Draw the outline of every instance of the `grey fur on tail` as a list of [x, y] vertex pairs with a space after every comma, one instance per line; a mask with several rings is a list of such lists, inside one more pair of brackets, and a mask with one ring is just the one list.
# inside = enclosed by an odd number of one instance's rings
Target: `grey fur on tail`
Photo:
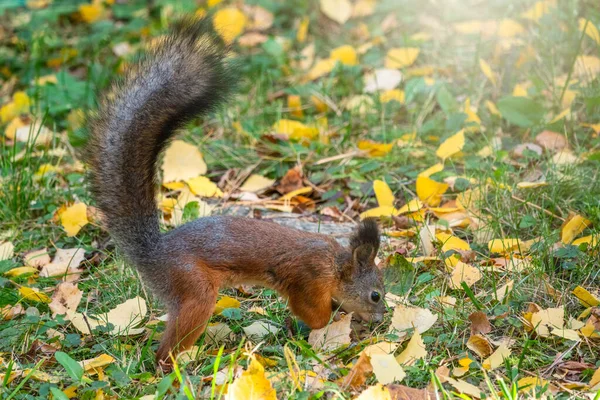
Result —
[[87, 160], [90, 166], [92, 191], [109, 231], [130, 262], [141, 270], [152, 267], [155, 250], [160, 242], [159, 217], [155, 200], [157, 159], [168, 141], [180, 126], [194, 117], [210, 112], [225, 99], [232, 86], [231, 69], [225, 58], [227, 48], [215, 32], [209, 20], [188, 19], [175, 23], [168, 35], [158, 39], [144, 55], [125, 72], [123, 79], [113, 84], [112, 89], [102, 97], [98, 111], [89, 121], [90, 137], [86, 150]]

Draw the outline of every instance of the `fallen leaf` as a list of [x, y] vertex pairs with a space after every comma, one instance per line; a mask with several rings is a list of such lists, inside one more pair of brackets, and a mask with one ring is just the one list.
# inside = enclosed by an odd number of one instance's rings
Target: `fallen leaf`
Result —
[[387, 183], [381, 180], [373, 180], [373, 188], [377, 201], [378, 205], [380, 206], [387, 207], [385, 206], [393, 207], [395, 200], [393, 193], [387, 184]]
[[274, 20], [274, 15], [268, 10], [260, 6], [256, 5], [253, 6], [249, 5], [244, 5], [244, 10], [246, 14], [249, 18], [248, 26], [248, 30], [263, 31], [267, 30], [272, 27]]
[[468, 287], [470, 287], [481, 279], [482, 275], [480, 271], [476, 268], [468, 264], [458, 261], [456, 265], [452, 271], [450, 279], [450, 287], [453, 289], [458, 289], [462, 288], [461, 282], [465, 282]]
[[[348, 386], [356, 390], [362, 386], [373, 372], [373, 368], [371, 364], [371, 360], [370, 355], [363, 350], [360, 355], [358, 359], [348, 374], [343, 380], [343, 385], [347, 387]], [[387, 355], [387, 353], [377, 353], [382, 354]]]
[[361, 116], [365, 116], [370, 112], [374, 110], [375, 104], [372, 97], [365, 95], [356, 95], [350, 97], [345, 100], [344, 105], [345, 109], [352, 113], [357, 114]]
[[477, 387], [463, 380], [459, 379], [455, 379], [448, 377], [447, 380], [456, 390], [463, 394], [465, 394], [475, 398], [480, 399], [482, 391]]
[[50, 257], [46, 248], [32, 251], [26, 253], [23, 258], [26, 265], [31, 267], [40, 268], [47, 264], [51, 261]]
[[358, 56], [355, 49], [350, 45], [344, 45], [334, 49], [330, 51], [330, 59], [336, 60], [345, 65], [351, 66], [358, 65]]
[[535, 3], [529, 8], [521, 14], [521, 17], [532, 21], [537, 22], [546, 14], [550, 12], [550, 9], [556, 7], [556, 0], [540, 0]]
[[442, 243], [442, 251], [446, 252], [451, 250], [460, 251], [464, 251], [471, 250], [470, 245], [465, 241], [453, 235], [449, 234], [445, 232], [436, 232], [436, 239]]
[[91, 359], [84, 360], [80, 362], [80, 363], [86, 373], [98, 373], [98, 370], [108, 365], [112, 364], [115, 360], [115, 358], [107, 354], [102, 354], [98, 356]]
[[570, 329], [560, 328], [562, 329], [552, 328], [549, 334], [569, 340], [575, 341], [579, 341], [581, 340], [576, 330]]
[[19, 315], [25, 314], [25, 310], [22, 305], [18, 303], [18, 304], [14, 305], [14, 306], [9, 304], [4, 306], [5, 307], [0, 308], [0, 320], [10, 320], [14, 318]]
[[227, 324], [220, 322], [208, 324], [205, 331], [205, 341], [209, 344], [211, 344], [217, 347], [221, 346], [231, 335], [232, 331]]
[[83, 227], [89, 223], [87, 216], [87, 208], [86, 204], [80, 202], [72, 205], [58, 212], [58, 216], [61, 224], [69, 237], [75, 236]]
[[244, 30], [248, 20], [245, 14], [235, 7], [228, 7], [218, 10], [213, 16], [213, 24], [214, 28], [221, 36], [225, 43], [229, 44], [233, 42]]
[[387, 52], [384, 64], [386, 68], [393, 69], [397, 69], [404, 68], [410, 66], [414, 63], [418, 56], [420, 52], [420, 48], [408, 47], [401, 48], [392, 48]]
[[521, 393], [529, 393], [533, 391], [537, 387], [543, 388], [549, 385], [547, 381], [539, 377], [528, 376], [520, 379], [517, 381], [518, 391]]
[[319, 78], [324, 76], [328, 74], [332, 71], [336, 64], [338, 60], [333, 60], [328, 58], [326, 59], [318, 60], [315, 64], [309, 71], [306, 76], [306, 80], [311, 81]]
[[296, 36], [296, 40], [300, 43], [304, 43], [305, 42], [307, 37], [309, 24], [310, 20], [309, 16], [305, 16], [302, 20], [298, 28]]
[[23, 266], [24, 267], [19, 267], [13, 268], [4, 273], [5, 276], [12, 277], [16, 277], [27, 274], [36, 274], [39, 272], [37, 268], [33, 267]]
[[591, 225], [591, 221], [578, 214], [575, 214], [570, 217], [563, 226], [561, 232], [561, 240], [564, 244], [568, 244], [572, 243], [574, 239], [588, 227]]
[[440, 183], [433, 180], [427, 177], [423, 176], [419, 176], [416, 180], [416, 191], [417, 195], [422, 202], [429, 205], [434, 207], [439, 205], [441, 203], [442, 195], [446, 192], [450, 185], [444, 183]]
[[497, 83], [495, 75], [492, 70], [489, 64], [484, 60], [480, 58], [479, 61], [480, 68], [484, 74], [490, 81], [495, 87]]
[[43, 266], [40, 271], [40, 276], [45, 277], [64, 276], [67, 281], [77, 280], [81, 272], [78, 267], [85, 258], [85, 250], [82, 248], [72, 248], [70, 249], [57, 249], [56, 253], [52, 262]]
[[391, 328], [393, 328], [399, 332], [401, 337], [407, 336], [407, 330], [414, 329], [421, 334], [427, 331], [434, 325], [438, 318], [438, 314], [433, 314], [430, 310], [416, 307], [402, 305], [398, 305], [394, 310], [391, 322]]
[[510, 357], [511, 351], [506, 345], [502, 344], [485, 360], [482, 363], [483, 368], [487, 370], [492, 370], [497, 368], [503, 365], [506, 358]]
[[113, 325], [109, 332], [115, 335], [134, 335], [143, 332], [143, 328], [134, 328], [141, 323], [147, 312], [147, 308], [145, 300], [139, 296], [128, 300], [104, 314], [99, 314], [97, 319], [86, 314], [73, 312], [68, 311], [66, 319], [70, 320], [75, 328], [84, 334], [91, 334], [90, 330], [100, 326]]
[[217, 184], [211, 181], [208, 177], [204, 176], [197, 176], [199, 177], [192, 178], [185, 181], [189, 188], [193, 194], [202, 197], [216, 197], [218, 198], [223, 197], [223, 192], [218, 188]]
[[70, 311], [75, 312], [83, 296], [83, 292], [78, 288], [77, 284], [70, 282], [61, 282], [56, 288], [51, 299], [52, 300], [49, 305], [53, 318], [57, 315], [65, 315]]
[[494, 239], [488, 242], [488, 248], [491, 253], [502, 254], [509, 253], [517, 251], [525, 251], [526, 249], [524, 242], [517, 238], [509, 238], [505, 239]]
[[574, 70], [574, 76], [578, 79], [583, 82], [588, 82], [595, 78], [600, 72], [600, 59], [596, 56], [585, 55], [581, 55], [577, 57]]
[[393, 89], [391, 90], [387, 90], [381, 93], [379, 98], [380, 102], [385, 104], [391, 101], [396, 101], [402, 105], [405, 101], [405, 92], [401, 90], [397, 89]]
[[241, 399], [254, 400], [277, 400], [276, 393], [268, 379], [266, 378], [264, 368], [261, 363], [257, 361], [256, 357], [252, 355], [247, 369], [228, 386], [226, 394], [224, 398], [227, 400], [237, 400]]
[[321, 10], [326, 16], [335, 21], [341, 25], [348, 21], [352, 14], [352, 4], [347, 0], [319, 0]]
[[314, 127], [310, 127], [298, 121], [290, 120], [286, 119], [282, 119], [273, 125], [273, 131], [279, 134], [286, 136], [291, 140], [311, 140], [316, 138], [319, 133], [318, 128]]
[[180, 140], [174, 140], [165, 151], [162, 165], [163, 177], [163, 183], [179, 181], [183, 181], [203, 175], [207, 172], [207, 167], [199, 150], [193, 145]]
[[272, 334], [275, 335], [279, 331], [279, 327], [276, 325], [267, 321], [256, 321], [248, 326], [243, 328], [245, 335], [254, 340], [261, 340], [268, 335]]
[[600, 368], [598, 368], [593, 375], [589, 383], [590, 389], [591, 390], [600, 390], [600, 387], [596, 388], [597, 385], [600, 385]]
[[357, 145], [359, 149], [365, 151], [371, 157], [379, 157], [383, 156], [387, 154], [393, 149], [394, 143], [388, 143], [390, 144], [383, 143], [379, 143], [369, 140], [360, 140]]
[[90, 24], [100, 20], [103, 16], [103, 8], [101, 3], [94, 3], [90, 4], [83, 4], [79, 5], [79, 15], [83, 21]]
[[416, 330], [407, 345], [405, 349], [396, 359], [401, 365], [409, 366], [414, 364], [418, 359], [423, 359], [427, 356], [427, 352], [424, 343], [418, 330]]
[[351, 330], [350, 326], [352, 315], [351, 313], [344, 316], [338, 321], [333, 322], [329, 325], [320, 329], [315, 329], [310, 332], [308, 342], [315, 350], [325, 352], [334, 350], [350, 343], [350, 334]]
[[14, 246], [12, 242], [0, 242], [0, 261], [8, 260], [12, 258], [14, 255]]
[[240, 191], [251, 192], [255, 192], [253, 193], [259, 192], [266, 189], [270, 187], [274, 184], [275, 180], [256, 174], [252, 174], [244, 183], [239, 189]]
[[490, 356], [493, 352], [493, 348], [491, 344], [488, 339], [487, 339], [482, 335], [477, 334], [470, 337], [467, 343], [467, 347], [475, 353], [482, 358], [486, 358]]
[[585, 28], [585, 33], [596, 42], [596, 44], [600, 45], [600, 33], [597, 28], [591, 20], [587, 20], [584, 18], [579, 18], [579, 30], [583, 32]]
[[384, 68], [386, 69], [377, 69], [364, 76], [364, 93], [371, 93], [383, 90], [393, 90], [399, 85], [402, 80], [402, 73], [396, 69]]
[[393, 354], [400, 344], [392, 342], [382, 341], [368, 346], [364, 348], [361, 354], [363, 353], [370, 357], [376, 354]]
[[471, 335], [482, 334], [486, 334], [492, 332], [492, 327], [490, 323], [486, 314], [480, 311], [476, 311], [469, 315], [469, 319], [471, 323]]
[[26, 300], [35, 302], [50, 303], [51, 301], [49, 297], [36, 288], [32, 288], [23, 286], [18, 290], [21, 295]]
[[239, 308], [241, 304], [240, 303], [237, 299], [227, 296], [222, 296], [217, 302], [214, 309], [213, 313], [214, 315], [218, 315], [222, 313], [224, 309], [233, 308]]
[[378, 381], [380, 383], [385, 385], [397, 381], [402, 381], [406, 375], [404, 371], [394, 356], [390, 354], [375, 354], [371, 356], [370, 361], [374, 374]]
[[531, 317], [531, 324], [538, 335], [544, 337], [548, 337], [550, 334], [549, 328], [563, 329], [564, 325], [564, 308], [561, 307], [557, 308], [550, 308], [538, 311], [533, 313]]
[[593, 307], [600, 306], [600, 299], [595, 296], [588, 291], [584, 288], [578, 285], [572, 292], [573, 295], [579, 299], [582, 304], [586, 307]]
[[464, 146], [465, 142], [464, 130], [460, 130], [455, 134], [449, 137], [443, 142], [440, 145], [436, 151], [436, 155], [440, 158], [444, 160], [457, 153], [461, 151]]
[[555, 152], [563, 150], [568, 147], [568, 143], [566, 137], [559, 133], [547, 130], [545, 130], [537, 134], [535, 138], [535, 142], [543, 148], [551, 152]]
[[495, 299], [500, 303], [502, 303], [507, 294], [511, 292], [513, 288], [514, 282], [515, 281], [511, 280], [496, 290], [494, 295], [493, 298]]
[[296, 117], [297, 118], [302, 118], [305, 116], [304, 115], [301, 102], [301, 97], [298, 95], [293, 95], [289, 94], [287, 98], [287, 107], [292, 116]]
[[434, 174], [443, 171], [444, 167], [443, 163], [438, 163], [434, 165], [423, 171], [418, 174], [418, 177], [429, 177]]

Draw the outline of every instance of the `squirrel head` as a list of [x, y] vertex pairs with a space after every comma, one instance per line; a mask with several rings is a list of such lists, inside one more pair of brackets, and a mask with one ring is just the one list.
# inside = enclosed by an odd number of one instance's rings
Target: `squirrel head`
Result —
[[338, 259], [338, 265], [341, 276], [340, 283], [333, 296], [334, 302], [347, 312], [353, 312], [363, 320], [378, 322], [382, 320], [385, 311], [384, 298], [385, 294], [382, 271], [375, 265], [375, 260], [380, 244], [380, 236], [377, 224], [374, 219], [365, 219], [359, 224], [350, 241], [350, 247]]

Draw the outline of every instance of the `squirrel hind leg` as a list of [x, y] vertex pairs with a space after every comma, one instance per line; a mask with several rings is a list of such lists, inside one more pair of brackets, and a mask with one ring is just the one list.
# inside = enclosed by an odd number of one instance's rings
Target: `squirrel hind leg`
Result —
[[156, 361], [164, 370], [168, 370], [172, 364], [171, 354], [175, 357], [181, 352], [190, 348], [204, 331], [214, 310], [218, 292], [218, 286], [213, 284], [212, 280], [208, 279], [200, 273], [195, 273], [194, 276], [185, 276], [187, 281], [175, 286], [179, 292], [173, 306], [169, 307], [169, 316], [166, 329], [156, 354]]

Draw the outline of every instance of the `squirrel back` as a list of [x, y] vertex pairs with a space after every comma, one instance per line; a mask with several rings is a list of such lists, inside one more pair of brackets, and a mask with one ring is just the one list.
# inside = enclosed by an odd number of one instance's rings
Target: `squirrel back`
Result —
[[115, 83], [110, 91], [101, 100], [99, 109], [89, 122], [90, 136], [87, 148], [87, 157], [91, 172], [91, 187], [98, 206], [103, 214], [109, 231], [130, 262], [143, 271], [149, 256], [157, 248], [161, 238], [158, 212], [155, 200], [156, 182], [156, 163], [160, 153], [177, 129], [192, 118], [213, 110], [231, 90], [230, 70], [225, 61], [226, 48], [213, 29], [209, 20], [200, 20], [188, 18], [175, 23], [169, 34], [156, 40], [145, 54], [125, 72], [123, 79]]

